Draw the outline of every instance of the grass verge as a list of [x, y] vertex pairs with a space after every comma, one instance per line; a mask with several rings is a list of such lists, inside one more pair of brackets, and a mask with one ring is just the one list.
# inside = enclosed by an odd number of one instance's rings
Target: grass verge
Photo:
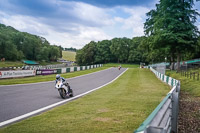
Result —
[[[53, 75], [43, 75], [31, 77], [20, 78], [8, 79], [1, 79], [0, 81], [0, 85], [5, 85], [18, 84], [33, 83], [48, 81], [52, 81], [56, 79], [55, 78], [56, 74], [51, 74]], [[82, 71], [78, 71], [69, 73], [59, 74], [63, 77], [66, 78], [70, 78], [78, 76], [87, 74], [95, 72], [109, 68], [107, 67], [98, 67], [100, 68], [91, 69]]]
[[185, 91], [191, 94], [191, 95], [200, 97], [200, 82], [196, 80], [191, 79], [184, 76], [183, 75], [182, 77], [180, 73], [176, 73], [175, 71], [167, 71], [167, 75], [168, 75], [176, 79], [180, 80], [181, 84], [181, 91]]
[[[174, 71], [167, 71], [167, 75], [168, 75], [176, 79], [180, 80], [181, 84], [180, 98], [179, 101], [179, 107], [178, 126], [178, 132], [181, 133], [199, 133], [200, 131], [199, 124], [200, 126], [200, 112], [199, 114], [200, 106], [200, 85], [199, 81], [188, 78], [184, 76], [181, 76], [181, 74]], [[192, 71], [194, 71], [193, 69]]]
[[33, 133], [35, 132], [40, 133], [49, 133], [53, 132], [66, 133], [80, 133], [85, 132], [89, 133], [116, 132], [131, 133], [139, 127], [139, 126], [155, 108], [161, 101], [166, 95], [169, 90], [169, 86], [165, 85], [155, 77], [156, 76], [146, 69], [133, 69], [131, 68], [114, 82], [104, 87], [81, 98], [58, 107], [39, 115], [0, 129], [0, 133], [5, 133], [9, 132], [16, 133], [26, 133], [24, 132]]
[[[0, 60], [0, 67], [19, 67], [26, 66], [26, 64], [21, 61], [9, 61], [1, 62]], [[43, 61], [39, 62], [39, 65], [50, 65], [63, 64], [60, 62], [41, 62]], [[38, 62], [37, 60], [36, 62]]]
[[128, 68], [139, 68], [139, 65], [137, 64], [127, 64], [113, 63], [107, 63], [109, 64], [104, 64], [105, 67], [119, 67], [121, 64], [121, 67]]
[[0, 67], [21, 67], [25, 65], [23, 62], [19, 61], [14, 61], [16, 62], [12, 61], [8, 61], [2, 62], [0, 60]]
[[62, 58], [69, 61], [75, 61], [76, 52], [68, 51], [62, 51]]

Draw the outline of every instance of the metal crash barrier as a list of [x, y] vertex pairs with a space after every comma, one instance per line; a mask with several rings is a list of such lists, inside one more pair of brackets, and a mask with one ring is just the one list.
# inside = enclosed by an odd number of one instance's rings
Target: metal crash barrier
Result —
[[149, 69], [160, 79], [164, 82], [172, 86], [172, 89], [162, 101], [148, 117], [140, 126], [134, 133], [169, 133], [174, 132], [172, 133], [177, 133], [177, 123], [179, 108], [179, 103], [180, 85], [180, 81], [159, 73], [157, 71], [152, 68]]

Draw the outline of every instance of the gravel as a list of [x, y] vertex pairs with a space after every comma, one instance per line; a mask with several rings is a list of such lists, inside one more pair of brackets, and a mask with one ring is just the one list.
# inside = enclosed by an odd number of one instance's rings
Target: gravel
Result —
[[200, 97], [197, 97], [193, 96], [186, 92], [182, 91], [181, 91], [180, 95], [179, 106], [178, 127], [178, 132], [181, 133], [200, 133]]

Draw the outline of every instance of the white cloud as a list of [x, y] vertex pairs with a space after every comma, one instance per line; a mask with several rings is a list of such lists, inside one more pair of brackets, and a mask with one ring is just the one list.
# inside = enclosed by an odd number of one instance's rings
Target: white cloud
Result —
[[87, 27], [81, 26], [76, 29], [80, 31], [79, 34], [75, 35], [76, 36], [69, 34], [71, 33], [64, 32], [66, 33], [62, 33], [50, 30], [48, 31], [49, 33], [47, 37], [46, 35], [47, 40], [48, 40], [54, 44], [62, 44], [62, 46], [67, 47], [71, 47], [82, 48], [83, 46], [91, 41], [100, 41], [106, 39], [111, 39], [111, 37], [105, 34], [101, 29], [92, 27]]
[[[82, 48], [83, 46], [91, 41], [100, 41], [106, 39], [111, 39], [117, 36], [126, 37], [130, 37], [139, 36], [143, 35], [143, 24], [145, 20], [145, 15], [150, 9], [143, 7], [119, 7], [121, 6], [110, 8], [101, 8], [91, 5], [80, 2], [76, 2], [62, 1], [59, 0], [52, 3], [48, 3], [49, 5], [54, 4], [57, 8], [53, 14], [49, 14], [46, 16], [39, 15], [39, 16], [36, 15], [8, 13], [0, 11], [0, 23], [12, 26], [18, 30], [29, 33], [38, 35], [46, 38], [51, 44], [62, 45], [62, 47], [69, 47]], [[112, 31], [108, 34], [105, 29], [111, 29]], [[120, 17], [118, 13], [123, 10], [123, 12]], [[128, 14], [127, 17], [122, 17], [124, 14]], [[111, 14], [115, 11], [115, 15]], [[130, 29], [133, 31], [130, 34]]]
[[[83, 46], [91, 41], [100, 41], [106, 39], [110, 39], [112, 38], [104, 33], [104, 31], [100, 29], [103, 26], [112, 24], [112, 21], [104, 11], [100, 8], [88, 5], [89, 4], [79, 3], [74, 3], [77, 5], [74, 7], [74, 11], [73, 14], [80, 20], [85, 22], [83, 22], [73, 21], [68, 23], [67, 20], [60, 18], [49, 18], [39, 17], [20, 15], [12, 15], [2, 12], [0, 12], [0, 23], [6, 24], [7, 25], [12, 26], [18, 30], [45, 37], [51, 44], [61, 45], [64, 47], [69, 47], [82, 48]], [[81, 11], [84, 14], [80, 15]], [[106, 21], [101, 21], [104, 20]]]
[[82, 20], [86, 21], [92, 24], [93, 23], [97, 24], [98, 25], [107, 26], [105, 25], [110, 25], [114, 24], [112, 19], [110, 18], [113, 16], [109, 16], [106, 9], [101, 8], [87, 4], [83, 3], [76, 3], [75, 5], [74, 12], [77, 16], [79, 18]]
[[15, 16], [11, 16], [7, 14], [0, 12], [0, 23], [2, 23], [13, 27], [20, 31], [25, 32], [32, 33], [30, 34], [44, 35], [49, 34], [43, 29], [47, 29], [48, 27], [48, 26], [38, 22], [37, 21], [35, 18], [28, 16], [17, 15]]
[[121, 23], [122, 25], [122, 29], [126, 30], [128, 29], [132, 29], [132, 34], [133, 38], [135, 36], [140, 36], [144, 35], [144, 28], [143, 30], [145, 20], [146, 18], [146, 13], [151, 10], [145, 7], [133, 7], [129, 8], [125, 7], [121, 7], [123, 11], [131, 15], [129, 16], [131, 17], [125, 18], [119, 17], [115, 17], [115, 21]]

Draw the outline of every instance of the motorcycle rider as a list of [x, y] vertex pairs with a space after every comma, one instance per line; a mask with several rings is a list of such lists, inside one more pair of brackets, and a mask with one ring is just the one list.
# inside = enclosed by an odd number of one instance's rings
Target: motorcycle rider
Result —
[[65, 79], [58, 74], [56, 76], [56, 83], [55, 83], [56, 85], [57, 81], [61, 79], [63, 83], [63, 85], [67, 86], [67, 83]]

